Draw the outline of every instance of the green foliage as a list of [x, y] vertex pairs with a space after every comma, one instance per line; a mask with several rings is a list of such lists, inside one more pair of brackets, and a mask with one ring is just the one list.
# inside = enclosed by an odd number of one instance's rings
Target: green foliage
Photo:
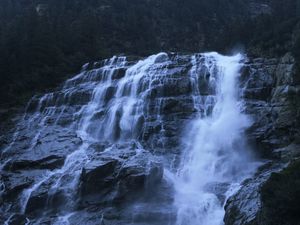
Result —
[[[142, 56], [161, 51], [199, 52], [212, 50], [226, 52], [237, 46], [244, 46], [256, 55], [269, 54], [269, 55], [280, 54], [294, 47], [293, 30], [298, 21], [299, 0], [271, 0], [266, 2], [273, 8], [273, 14], [255, 17], [251, 16], [250, 1], [238, 0], [136, 0], [0, 0], [0, 105], [22, 103], [23, 99], [37, 92], [42, 92], [57, 85], [68, 77], [79, 70], [80, 65], [89, 61], [110, 57], [115, 54], [123, 53]], [[255, 0], [260, 3], [266, 0]], [[299, 46], [298, 40], [294, 46]]]
[[287, 168], [280, 173], [276, 173], [272, 174], [270, 178], [263, 186], [261, 192], [261, 198], [263, 203], [262, 214], [262, 219], [266, 225], [300, 225], [300, 207], [299, 203], [300, 195], [300, 160], [292, 164]]

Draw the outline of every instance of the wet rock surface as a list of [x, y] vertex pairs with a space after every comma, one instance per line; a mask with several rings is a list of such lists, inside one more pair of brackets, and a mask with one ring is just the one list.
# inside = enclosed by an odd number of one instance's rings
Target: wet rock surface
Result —
[[[175, 218], [175, 213], [172, 207], [172, 187], [164, 180], [163, 161], [162, 153], [172, 158], [179, 152], [179, 137], [181, 129], [185, 123], [196, 111], [192, 97], [192, 82], [188, 73], [192, 66], [190, 55], [161, 54], [155, 60], [152, 68], [147, 68], [137, 85], [136, 94], [148, 104], [136, 102], [134, 108], [141, 113], [130, 121], [135, 129], [129, 129], [124, 118], [126, 108], [121, 106], [114, 114], [114, 122], [106, 121], [109, 116], [112, 105], [117, 104], [116, 96], [126, 104], [126, 98], [132, 96], [133, 84], [129, 83], [120, 88], [128, 73], [127, 68], [140, 62], [125, 62], [122, 57], [84, 66], [81, 73], [68, 81], [57, 91], [41, 96], [35, 96], [28, 104], [24, 114], [7, 125], [1, 134], [1, 187], [0, 191], [1, 211], [0, 223], [19, 224], [29, 221], [33, 224], [62, 224], [66, 218], [73, 224], [161, 224], [162, 221], [169, 222]], [[108, 124], [100, 129], [100, 123]], [[97, 85], [102, 85], [97, 93]], [[82, 128], [85, 124], [91, 124], [86, 128]], [[94, 109], [93, 104], [99, 104]], [[98, 101], [92, 102], [95, 97]], [[87, 113], [92, 113], [91, 118]]]
[[270, 178], [271, 174], [279, 172], [288, 164], [299, 157], [300, 150], [299, 146], [300, 122], [299, 112], [300, 106], [299, 77], [293, 57], [288, 52], [285, 56], [279, 59], [253, 59], [248, 62], [244, 69], [242, 79], [242, 85], [245, 85], [244, 96], [246, 105], [245, 109], [248, 114], [252, 115], [253, 120], [253, 124], [248, 131], [249, 142], [253, 145], [259, 155], [263, 157], [272, 160], [260, 168], [254, 177], [244, 182], [240, 190], [226, 202], [226, 207], [225, 224], [232, 225], [247, 225], [270, 224], [278, 224], [271, 218], [263, 218], [262, 211], [264, 204], [261, 197], [262, 187]]
[[[127, 121], [135, 125], [134, 129], [128, 129], [128, 124], [121, 118], [126, 112], [125, 108], [116, 109], [113, 126], [102, 128], [98, 125], [106, 119], [116, 95], [120, 93], [125, 96], [130, 95], [130, 87], [125, 85], [123, 90], [118, 89], [119, 82], [128, 74], [127, 70], [138, 61], [122, 63], [114, 71], [107, 61], [86, 65], [80, 74], [69, 80], [58, 90], [44, 96], [33, 98], [27, 107], [25, 115], [16, 117], [8, 124], [2, 123], [0, 138], [1, 154], [0, 195], [0, 223], [23, 224], [29, 220], [34, 224], [48, 224], [63, 223], [67, 219], [70, 224], [91, 224], [112, 225], [141, 224], [165, 225], [174, 222], [177, 214], [172, 206], [173, 187], [164, 179], [164, 167], [171, 168], [170, 162], [176, 166], [181, 149], [180, 140], [181, 133], [188, 120], [195, 117], [196, 112], [209, 113], [209, 109], [204, 109], [202, 103], [215, 94], [214, 89], [208, 81], [211, 75], [204, 65], [195, 68], [190, 55], [164, 54], [155, 59], [155, 68], [147, 73], [148, 77], [139, 81], [137, 89], [139, 98], [148, 103], [142, 106], [137, 102], [134, 107], [137, 117]], [[271, 172], [276, 172], [292, 159], [299, 156], [299, 122], [300, 108], [299, 93], [300, 88], [299, 75], [295, 71], [293, 58], [288, 54], [280, 59], [250, 59], [244, 66], [241, 81], [241, 88], [245, 102], [245, 112], [253, 117], [253, 124], [247, 132], [249, 142], [259, 155], [272, 160], [259, 170], [253, 178], [247, 180], [242, 184], [241, 189], [226, 202], [225, 225], [256, 225], [261, 207], [260, 190], [262, 185], [270, 176]], [[210, 192], [215, 192], [221, 202], [225, 201], [224, 193], [227, 188], [226, 182], [209, 186]], [[83, 123], [89, 108], [94, 113], [88, 120], [94, 122], [82, 132], [77, 132]], [[99, 83], [106, 82], [107, 76], [111, 76], [111, 82], [99, 93], [93, 91]], [[103, 105], [94, 108], [90, 103], [97, 94], [103, 98]], [[193, 69], [197, 72], [199, 79], [195, 80], [190, 74]], [[198, 99], [193, 98], [195, 87], [200, 91]], [[69, 167], [73, 155], [80, 159]], [[199, 54], [195, 60], [199, 63], [202, 59]], [[25, 194], [28, 189], [32, 189], [29, 196]], [[137, 139], [132, 143], [131, 138]]]
[[259, 213], [262, 207], [260, 191], [263, 185], [269, 178], [272, 172], [277, 172], [281, 170], [284, 165], [282, 164], [278, 164], [274, 165], [271, 161], [264, 164], [266, 165], [262, 165], [253, 178], [248, 179], [243, 182], [239, 191], [234, 195], [227, 200], [225, 207], [226, 212], [224, 220], [225, 224], [231, 224], [235, 225], [246, 224], [256, 225], [261, 224], [259, 218]]
[[246, 112], [253, 116], [254, 123], [249, 130], [249, 138], [253, 140], [259, 149], [259, 153], [266, 157], [272, 157], [274, 149], [284, 147], [295, 141], [299, 138], [299, 114], [299, 93], [299, 79], [296, 70], [296, 66], [294, 60], [289, 53], [279, 60], [273, 59], [250, 60], [244, 71], [244, 80], [245, 88], [244, 95], [246, 106]]

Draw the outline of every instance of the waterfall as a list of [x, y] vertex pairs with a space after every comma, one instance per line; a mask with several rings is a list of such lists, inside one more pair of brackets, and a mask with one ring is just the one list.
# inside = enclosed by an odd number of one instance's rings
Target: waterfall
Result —
[[[198, 117], [187, 125], [187, 132], [183, 137], [184, 147], [181, 163], [177, 177], [173, 178], [176, 191], [175, 200], [175, 204], [178, 210], [177, 215], [177, 225], [221, 225], [225, 211], [224, 213], [223, 205], [230, 191], [244, 179], [255, 168], [243, 136], [245, 130], [251, 123], [250, 118], [242, 112], [242, 101], [239, 97], [238, 79], [242, 64], [243, 56], [239, 54], [231, 57], [220, 55], [216, 53], [208, 53], [203, 55], [205, 67], [207, 68], [207, 76], [209, 76], [209, 85], [215, 92], [215, 96], [204, 96], [205, 100], [203, 102], [204, 114], [199, 113]], [[198, 68], [199, 64], [194, 63], [194, 67], [191, 72], [193, 77], [197, 76]], [[201, 97], [201, 90], [197, 90], [200, 95]], [[208, 110], [213, 106], [212, 111]], [[197, 106], [199, 101], [195, 101]]]
[[[22, 215], [34, 225], [46, 221], [52, 224], [85, 224], [89, 219], [89, 210], [96, 213], [101, 224], [210, 225], [221, 225], [224, 214], [223, 206], [228, 196], [237, 189], [241, 181], [251, 174], [255, 167], [243, 136], [244, 131], [251, 123], [250, 118], [244, 114], [238, 79], [244, 56], [239, 54], [231, 57], [211, 53], [188, 55], [160, 53], [135, 62], [124, 56], [115, 57], [90, 65], [85, 65], [82, 72], [67, 81], [55, 91], [32, 99], [28, 104], [26, 112], [17, 125], [11, 141], [1, 152], [1, 172], [0, 197], [10, 197], [0, 209], [7, 221], [13, 220], [15, 215]], [[105, 211], [109, 206], [117, 211], [125, 210], [117, 223], [106, 223]], [[139, 202], [123, 203], [124, 207], [119, 208], [120, 196], [126, 196], [130, 190], [132, 195], [139, 195]], [[12, 197], [7, 194], [9, 187], [19, 181], [24, 183], [16, 186], [18, 193]], [[105, 184], [105, 193], [93, 183], [100, 185]], [[134, 190], [138, 187], [143, 187], [145, 194]], [[92, 178], [84, 179], [89, 169]], [[84, 216], [88, 216], [86, 220], [80, 221]], [[103, 200], [105, 205], [97, 204]], [[91, 212], [91, 220], [95, 220]]]

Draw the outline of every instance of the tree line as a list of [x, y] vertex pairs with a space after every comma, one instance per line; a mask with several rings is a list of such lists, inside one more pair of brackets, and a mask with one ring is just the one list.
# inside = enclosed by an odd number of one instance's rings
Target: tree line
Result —
[[[49, 0], [1, 0], [0, 5], [0, 108], [23, 103], [35, 93], [43, 92], [53, 88], [70, 76], [78, 71], [83, 63], [109, 57], [115, 54], [125, 54], [143, 56], [160, 51], [198, 52], [213, 50], [226, 53], [235, 48], [244, 48], [251, 54], [258, 56], [270, 56], [275, 57], [291, 50], [296, 57], [300, 58], [300, 25], [299, 21], [300, 9], [300, 0], [254, 0], [250, 1], [240, 0], [184, 0]], [[252, 4], [265, 4], [270, 6], [271, 12], [258, 13]]]

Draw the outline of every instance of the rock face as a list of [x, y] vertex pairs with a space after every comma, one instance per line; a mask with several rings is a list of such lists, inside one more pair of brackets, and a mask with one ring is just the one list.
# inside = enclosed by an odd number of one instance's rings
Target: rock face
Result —
[[254, 63], [251, 66], [252, 70], [252, 75], [247, 85], [245, 96], [249, 111], [249, 113], [252, 113], [256, 116], [254, 125], [250, 133], [259, 143], [264, 150], [264, 155], [270, 157], [275, 149], [286, 146], [296, 140], [299, 135], [299, 130], [297, 129], [299, 126], [299, 79], [296, 72], [293, 59], [288, 53], [286, 56], [280, 59], [278, 63], [273, 60]]
[[[176, 161], [180, 148], [180, 137], [182, 128], [187, 120], [197, 111], [194, 101], [192, 84], [200, 87], [200, 81], [190, 76], [191, 69], [198, 69], [198, 65], [205, 68], [201, 54], [193, 56], [161, 53], [139, 61], [132, 61], [125, 57], [114, 57], [108, 60], [84, 65], [80, 74], [65, 82], [63, 86], [56, 91], [39, 97], [33, 97], [27, 106], [25, 114], [16, 120], [16, 129], [10, 133], [3, 135], [1, 157], [1, 223], [20, 224], [25, 220], [33, 223], [60, 224], [67, 219], [73, 224], [165, 224], [175, 220], [175, 214], [172, 205], [172, 197], [173, 187], [163, 179], [166, 162]], [[201, 88], [209, 89], [206, 83], [202, 81]], [[201, 79], [205, 80], [207, 71], [203, 71]]]
[[[139, 61], [124, 57], [114, 57], [108, 60], [84, 65], [80, 74], [65, 82], [63, 86], [52, 93], [35, 97], [28, 103], [25, 114], [17, 117], [12, 122], [16, 129], [11, 129], [12, 125], [2, 130], [0, 142], [1, 148], [0, 199], [0, 223], [15, 224], [23, 224], [29, 222], [36, 224], [64, 224], [67, 220], [71, 224], [93, 224], [118, 225], [135, 224], [160, 225], [174, 224], [176, 217], [176, 211], [173, 206], [173, 187], [166, 180], [167, 175], [163, 168], [171, 170], [178, 165], [178, 157], [182, 148], [180, 138], [187, 122], [198, 114], [205, 115], [210, 113], [214, 105], [213, 98], [216, 92], [212, 82], [208, 82], [211, 75], [202, 54], [186, 55], [161, 53]], [[272, 172], [280, 171], [283, 165], [300, 154], [299, 146], [300, 104], [299, 98], [300, 84], [296, 71], [293, 58], [288, 54], [280, 59], [249, 59], [243, 68], [240, 85], [245, 101], [245, 112], [252, 116], [253, 124], [247, 132], [249, 142], [260, 156], [269, 160], [257, 172], [255, 176], [245, 181], [238, 192], [226, 201], [225, 225], [250, 225], [259, 224], [262, 205], [260, 190]], [[216, 192], [224, 192], [229, 187], [225, 185], [216, 188]], [[221, 202], [225, 201], [224, 193], [217, 195]], [[210, 102], [211, 106], [205, 109], [202, 102]]]
[[244, 79], [242, 84], [245, 84], [244, 96], [246, 104], [245, 110], [254, 117], [254, 122], [252, 126], [248, 131], [249, 141], [257, 148], [257, 153], [271, 161], [261, 168], [254, 177], [246, 181], [238, 192], [227, 201], [226, 206], [225, 224], [232, 225], [247, 225], [270, 224], [277, 224], [271, 222], [272, 218], [262, 218], [261, 211], [264, 206], [264, 203], [261, 198], [261, 190], [264, 184], [270, 177], [273, 172], [278, 172], [289, 162], [300, 156], [299, 134], [300, 130], [300, 83], [294, 60], [289, 53], [280, 59], [257, 59], [249, 60], [244, 69]]

